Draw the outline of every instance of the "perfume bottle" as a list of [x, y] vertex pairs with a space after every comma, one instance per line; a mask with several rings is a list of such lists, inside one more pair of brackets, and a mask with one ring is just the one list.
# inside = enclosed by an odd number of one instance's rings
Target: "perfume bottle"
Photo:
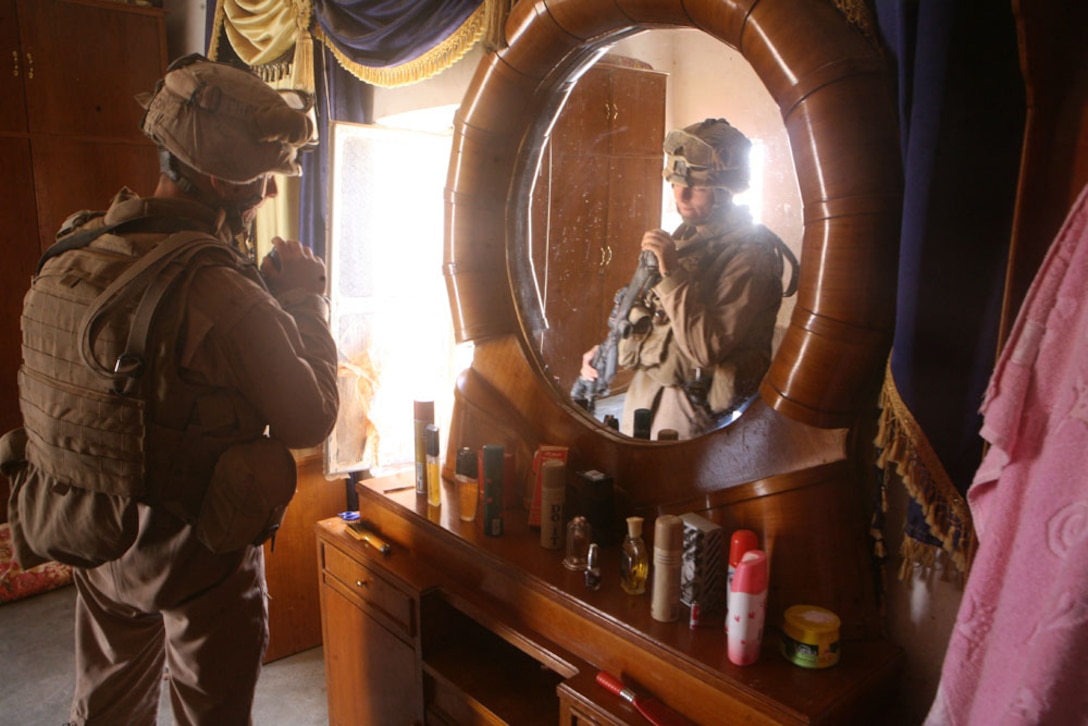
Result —
[[593, 534], [592, 527], [584, 516], [576, 516], [571, 519], [567, 526], [565, 541], [566, 549], [566, 556], [563, 562], [564, 566], [571, 570], [584, 572], [588, 565], [588, 553]]
[[478, 472], [478, 454], [469, 447], [463, 447], [456, 456], [455, 479], [459, 505], [459, 520], [467, 522], [475, 521], [479, 497]]
[[629, 594], [644, 594], [649, 568], [649, 557], [645, 542], [642, 537], [643, 518], [633, 516], [626, 519], [628, 531], [623, 543], [621, 553], [620, 580], [623, 590]]

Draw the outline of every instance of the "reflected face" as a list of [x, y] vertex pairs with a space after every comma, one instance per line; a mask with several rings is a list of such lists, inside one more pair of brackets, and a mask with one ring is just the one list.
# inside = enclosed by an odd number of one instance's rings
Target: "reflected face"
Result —
[[677, 211], [685, 223], [696, 226], [704, 224], [710, 221], [716, 202], [715, 188], [703, 186], [689, 186], [673, 184], [672, 189]]

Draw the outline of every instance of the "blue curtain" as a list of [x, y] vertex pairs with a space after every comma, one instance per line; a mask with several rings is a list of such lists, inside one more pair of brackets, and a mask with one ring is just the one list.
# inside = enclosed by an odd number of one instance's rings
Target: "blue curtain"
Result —
[[481, 6], [481, 0], [315, 0], [313, 4], [317, 22], [325, 33], [350, 60], [363, 66], [384, 67], [402, 64], [415, 59], [445, 40], [465, 22]]
[[330, 128], [333, 121], [360, 123], [370, 123], [372, 119], [373, 87], [361, 82], [338, 64], [328, 48], [315, 43], [315, 92], [319, 133], [321, 141], [315, 149], [302, 156], [302, 178], [300, 200], [300, 235], [312, 248], [315, 254], [324, 258], [326, 250], [326, 224], [329, 169], [329, 161], [332, 150], [329, 143], [331, 137]]
[[[1010, 2], [970, 2], [966, 0], [875, 0], [878, 25], [896, 66], [905, 179], [896, 326], [891, 361], [893, 383], [945, 470], [929, 473], [935, 477], [946, 476], [960, 496], [965, 493], [983, 454], [978, 408], [996, 359], [998, 327], [1025, 120], [1025, 94], [1019, 67], [1015, 21]], [[930, 496], [915, 496], [910, 507], [907, 535], [925, 544], [948, 547], [947, 502], [934, 501]]]

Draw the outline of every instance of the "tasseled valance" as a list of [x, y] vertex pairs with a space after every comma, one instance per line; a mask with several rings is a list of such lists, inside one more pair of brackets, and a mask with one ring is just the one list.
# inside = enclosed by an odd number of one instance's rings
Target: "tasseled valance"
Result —
[[502, 44], [501, 29], [511, 0], [217, 0], [208, 55], [217, 58], [220, 38], [225, 37], [238, 57], [266, 79], [273, 82], [291, 74], [295, 88], [313, 91], [313, 37], [328, 47], [339, 63], [355, 77], [372, 85], [387, 87], [406, 85], [434, 76], [456, 63], [482, 38], [492, 47]]

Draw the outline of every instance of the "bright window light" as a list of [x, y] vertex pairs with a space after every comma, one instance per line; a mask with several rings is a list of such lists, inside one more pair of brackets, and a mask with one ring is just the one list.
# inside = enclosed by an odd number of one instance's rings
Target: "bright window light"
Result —
[[377, 475], [410, 464], [414, 459], [413, 400], [433, 400], [443, 440], [447, 434], [455, 378], [471, 359], [471, 352], [454, 346], [446, 287], [442, 272], [444, 221], [443, 193], [452, 135], [338, 122], [332, 132], [329, 265], [333, 331], [339, 346], [340, 417], [327, 449], [326, 473], [337, 474], [368, 469]]

